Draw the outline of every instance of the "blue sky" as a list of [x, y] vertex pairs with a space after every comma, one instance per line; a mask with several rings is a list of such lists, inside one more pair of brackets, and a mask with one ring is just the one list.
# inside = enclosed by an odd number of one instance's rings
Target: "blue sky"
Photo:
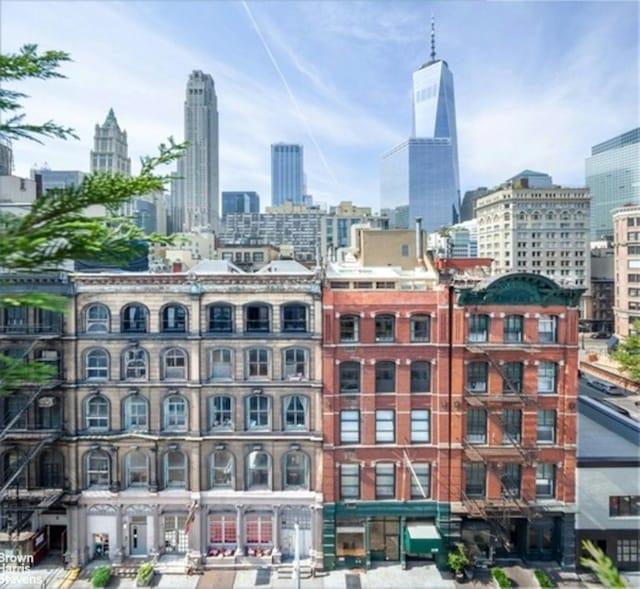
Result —
[[150, 153], [169, 135], [182, 140], [184, 90], [189, 73], [195, 68], [210, 73], [215, 80], [220, 120], [220, 190], [257, 190], [263, 207], [270, 202], [269, 145], [277, 141], [304, 143], [308, 191], [319, 201], [334, 204], [344, 199], [379, 209], [380, 155], [409, 136], [411, 128], [411, 74], [428, 59], [430, 15], [436, 15], [437, 55], [447, 61], [454, 75], [462, 190], [494, 185], [525, 168], [549, 172], [557, 183], [574, 186], [584, 185], [584, 162], [592, 145], [639, 125], [639, 5], [636, 1], [564, 2], [522, 1], [328, 1], [186, 1], [68, 2], [2, 0], [0, 34], [2, 52], [14, 51], [24, 43], [37, 43], [42, 48], [69, 51], [74, 61], [63, 68], [69, 79], [14, 85], [31, 95], [25, 110], [32, 121], [53, 120], [75, 128], [81, 141], [47, 141], [44, 146], [24, 141], [14, 145], [15, 173], [26, 176], [32, 164], [47, 162], [52, 169], [87, 169], [95, 123], [102, 122], [112, 106], [121, 126], [127, 130], [134, 172], [140, 156]]

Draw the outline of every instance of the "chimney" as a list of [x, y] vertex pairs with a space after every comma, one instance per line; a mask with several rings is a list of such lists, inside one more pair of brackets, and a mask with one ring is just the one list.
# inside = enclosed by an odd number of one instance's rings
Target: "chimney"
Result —
[[418, 262], [422, 263], [424, 255], [423, 249], [422, 230], [422, 217], [416, 217], [415, 223], [416, 241], [416, 254]]

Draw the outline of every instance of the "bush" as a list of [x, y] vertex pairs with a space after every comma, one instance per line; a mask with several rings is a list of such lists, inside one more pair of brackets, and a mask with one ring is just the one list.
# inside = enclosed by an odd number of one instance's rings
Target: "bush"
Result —
[[109, 583], [112, 574], [112, 570], [110, 566], [106, 565], [101, 565], [95, 569], [91, 579], [92, 585], [95, 588], [100, 588], [107, 587]]
[[469, 559], [467, 555], [463, 544], [459, 543], [456, 547], [456, 550], [448, 553], [448, 562], [449, 566], [455, 574], [460, 574], [468, 567], [470, 563]]
[[491, 569], [491, 571], [493, 576], [496, 581], [501, 589], [510, 589], [512, 586], [512, 582], [503, 570], [503, 569], [499, 567], [495, 567]]
[[148, 562], [142, 564], [138, 570], [137, 579], [137, 586], [150, 586], [154, 573], [154, 568], [152, 562]]
[[542, 570], [536, 569], [534, 573], [539, 584], [542, 589], [553, 589], [554, 585], [547, 575]]

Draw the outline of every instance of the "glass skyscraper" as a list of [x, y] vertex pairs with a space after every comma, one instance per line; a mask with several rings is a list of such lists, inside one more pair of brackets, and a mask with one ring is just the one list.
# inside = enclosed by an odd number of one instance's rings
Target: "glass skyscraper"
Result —
[[290, 202], [294, 204], [303, 204], [304, 198], [304, 169], [303, 146], [298, 144], [275, 143], [271, 145], [271, 201], [273, 206], [278, 206]]
[[586, 184], [591, 193], [591, 237], [595, 240], [613, 236], [613, 229], [612, 210], [628, 204], [640, 205], [640, 127], [639, 127], [596, 145], [592, 147], [591, 156], [586, 159]]
[[222, 218], [224, 219], [228, 214], [239, 213], [259, 213], [259, 195], [254, 191], [222, 191]]
[[413, 73], [413, 136], [383, 155], [381, 174], [381, 203], [386, 207], [409, 204], [409, 225], [413, 225], [417, 217], [423, 217], [423, 227], [432, 231], [442, 226], [457, 222], [459, 206], [459, 174], [453, 77], [445, 60], [436, 59], [434, 31], [432, 22], [431, 43], [431, 60]]

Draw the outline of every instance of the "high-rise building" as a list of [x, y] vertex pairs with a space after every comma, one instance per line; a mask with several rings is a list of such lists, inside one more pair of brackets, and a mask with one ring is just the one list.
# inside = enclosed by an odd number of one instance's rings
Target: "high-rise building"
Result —
[[289, 202], [295, 204], [303, 204], [304, 192], [304, 151], [302, 145], [294, 144], [277, 143], [271, 145], [271, 178], [272, 206], [278, 206]]
[[461, 205], [460, 212], [460, 222], [471, 221], [469, 220], [475, 219], [475, 210], [476, 200], [488, 192], [487, 187], [479, 187], [474, 190], [470, 190], [465, 192]]
[[636, 332], [634, 323], [640, 319], [640, 205], [630, 205], [612, 211], [614, 237], [613, 241], [614, 263], [613, 275], [615, 280], [614, 297], [614, 310], [615, 334], [625, 337]]
[[0, 138], [0, 176], [8, 176], [12, 174], [13, 166], [13, 154], [11, 144], [9, 140], [4, 138]]
[[591, 238], [595, 240], [606, 238], [610, 239], [613, 234], [612, 210], [627, 204], [640, 205], [640, 127], [639, 127], [591, 147], [591, 157], [586, 158], [586, 185], [590, 188], [592, 200], [591, 211]]
[[458, 221], [460, 203], [459, 174], [453, 77], [446, 61], [436, 59], [434, 25], [432, 20], [430, 60], [413, 73], [413, 136], [383, 155], [381, 174], [381, 201], [386, 206], [409, 205], [409, 226], [413, 224], [416, 218], [421, 217], [427, 230], [433, 230]]
[[222, 191], [222, 219], [224, 220], [228, 214], [237, 213], [258, 213], [260, 208], [260, 198], [257, 192], [253, 191]]
[[128, 155], [127, 134], [125, 130], [121, 130], [117, 121], [116, 117], [112, 108], [110, 109], [103, 125], [96, 124], [94, 136], [94, 147], [91, 151], [90, 166], [91, 172], [100, 171], [104, 171], [120, 173], [126, 176], [131, 176], [131, 161]]
[[39, 195], [45, 195], [49, 190], [56, 189], [62, 189], [74, 186], [79, 186], [82, 182], [84, 178], [84, 173], [77, 170], [52, 170], [46, 167], [41, 168], [33, 168], [30, 173], [31, 179], [37, 182]]
[[190, 143], [185, 154], [178, 164], [178, 175], [183, 178], [179, 185], [174, 205], [178, 210], [177, 219], [183, 231], [190, 231], [202, 227], [208, 227], [214, 230], [218, 229], [219, 215], [219, 144], [217, 99], [213, 78], [199, 70], [193, 70], [187, 83], [184, 107], [184, 139]]

